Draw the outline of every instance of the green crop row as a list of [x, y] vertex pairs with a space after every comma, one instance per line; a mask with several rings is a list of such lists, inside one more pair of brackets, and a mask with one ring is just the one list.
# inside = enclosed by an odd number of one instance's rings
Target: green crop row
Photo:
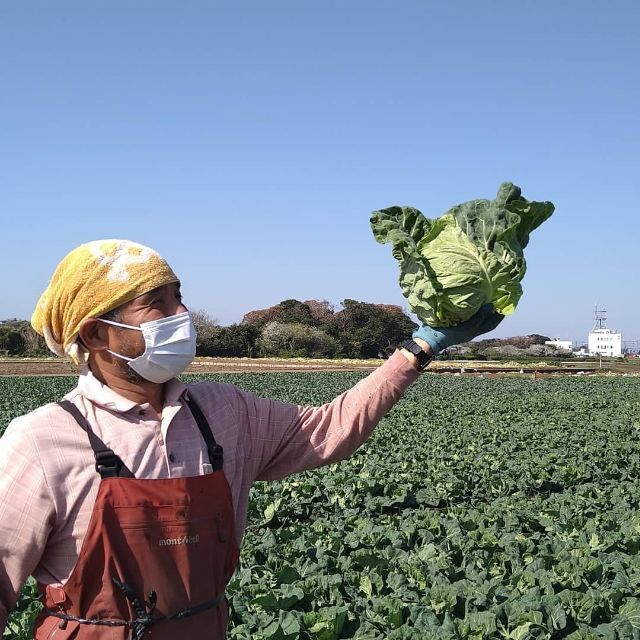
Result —
[[[424, 375], [380, 424], [373, 437], [349, 461], [253, 488], [240, 566], [228, 589], [232, 610], [229, 638], [258, 640], [359, 638], [364, 639], [605, 638], [640, 638], [640, 379], [600, 377], [535, 380], [508, 379], [496, 380]], [[363, 374], [330, 373], [276, 374], [212, 376], [269, 397], [300, 403], [321, 404], [353, 385]], [[75, 384], [72, 378], [0, 378], [0, 432], [9, 419], [63, 393]], [[26, 586], [6, 638], [23, 638], [35, 607], [32, 585]]]

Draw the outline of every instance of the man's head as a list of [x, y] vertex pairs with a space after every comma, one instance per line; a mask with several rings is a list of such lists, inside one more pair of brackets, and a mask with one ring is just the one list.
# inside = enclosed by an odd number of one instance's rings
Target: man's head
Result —
[[108, 371], [135, 384], [141, 384], [147, 381], [159, 383], [167, 380], [181, 372], [192, 360], [195, 353], [195, 330], [181, 296], [180, 283], [170, 283], [156, 288], [135, 298], [99, 318], [88, 318], [81, 325], [78, 339], [93, 357], [91, 366], [95, 373]]
[[[179, 280], [164, 259], [152, 249], [127, 240], [100, 240], [83, 244], [72, 251], [59, 263], [47, 288], [40, 298], [31, 320], [33, 328], [44, 337], [50, 349], [59, 356], [67, 355], [77, 363], [86, 363], [88, 358], [87, 342], [97, 330], [95, 322], [87, 320], [99, 318], [116, 310], [130, 320], [122, 320], [127, 324], [138, 324], [170, 315], [169, 308], [180, 309], [172, 313], [180, 313], [185, 310], [179, 299]], [[137, 334], [124, 338], [133, 342], [133, 348], [141, 338], [138, 332], [121, 329], [122, 333]], [[94, 331], [83, 331], [82, 340], [78, 339], [85, 324]]]

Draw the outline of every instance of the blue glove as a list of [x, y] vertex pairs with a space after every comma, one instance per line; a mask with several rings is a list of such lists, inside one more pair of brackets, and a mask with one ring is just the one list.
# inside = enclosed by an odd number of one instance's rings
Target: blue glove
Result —
[[434, 356], [450, 346], [469, 341], [482, 334], [493, 331], [504, 318], [504, 316], [495, 312], [492, 304], [488, 303], [482, 307], [472, 318], [456, 326], [437, 328], [424, 325], [413, 334], [413, 338], [420, 338], [429, 344], [433, 352]]

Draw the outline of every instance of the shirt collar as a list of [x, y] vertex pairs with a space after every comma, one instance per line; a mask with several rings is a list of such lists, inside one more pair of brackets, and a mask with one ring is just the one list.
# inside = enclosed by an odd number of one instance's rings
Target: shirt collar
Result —
[[[81, 372], [78, 383], [78, 389], [82, 395], [88, 399], [93, 403], [106, 409], [120, 413], [125, 413], [141, 406], [135, 402], [119, 394], [99, 380], [88, 367]], [[176, 378], [174, 378], [165, 383], [165, 395], [164, 402], [165, 406], [175, 405], [185, 393], [187, 388], [185, 384]]]

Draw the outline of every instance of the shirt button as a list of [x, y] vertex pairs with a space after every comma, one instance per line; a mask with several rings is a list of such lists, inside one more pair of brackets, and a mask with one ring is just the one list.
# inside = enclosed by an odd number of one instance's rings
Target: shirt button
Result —
[[173, 463], [174, 461], [175, 463], [175, 457], [173, 453], [170, 453], [168, 457], [169, 457], [169, 461]]

